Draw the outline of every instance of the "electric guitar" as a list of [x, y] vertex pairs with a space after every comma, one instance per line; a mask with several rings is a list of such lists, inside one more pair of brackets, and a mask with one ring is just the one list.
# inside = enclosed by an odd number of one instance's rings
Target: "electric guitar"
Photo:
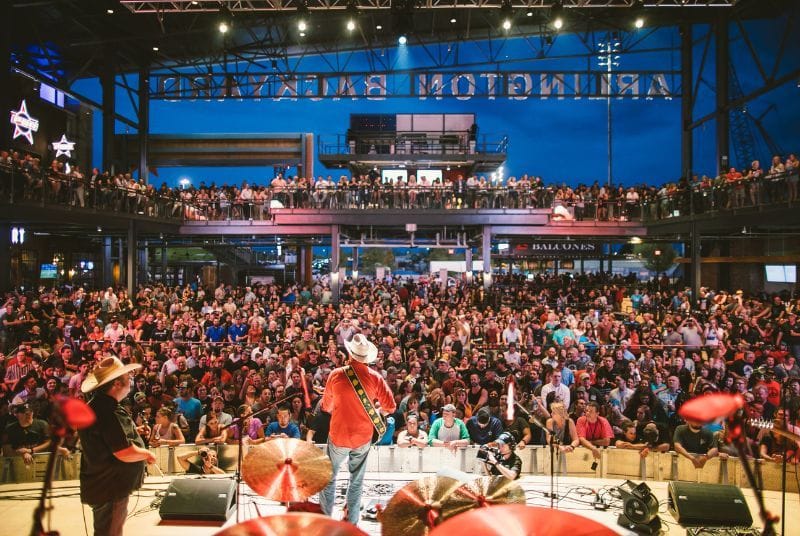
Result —
[[797, 434], [784, 429], [782, 423], [773, 421], [765, 419], [748, 419], [746, 423], [756, 428], [768, 430], [792, 441], [800, 441], [800, 435]]

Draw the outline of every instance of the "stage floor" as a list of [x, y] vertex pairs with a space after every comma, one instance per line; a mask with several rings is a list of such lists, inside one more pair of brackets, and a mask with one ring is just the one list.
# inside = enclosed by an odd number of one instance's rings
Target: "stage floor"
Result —
[[[131, 497], [125, 534], [141, 534], [149, 536], [203, 536], [215, 534], [224, 525], [190, 522], [162, 522], [153, 503], [158, 500], [157, 494], [164, 491], [172, 479], [185, 477], [147, 477], [144, 487]], [[591, 505], [594, 496], [590, 491], [616, 487], [622, 480], [588, 478], [560, 477], [557, 481], [557, 508], [590, 518], [616, 530], [620, 534], [634, 534], [617, 525], [616, 520], [620, 510], [613, 507], [605, 511], [597, 511]], [[55, 483], [51, 527], [63, 536], [78, 536], [91, 534], [92, 521], [91, 510], [80, 505], [78, 481], [62, 481]], [[32, 515], [38, 498], [39, 486], [32, 484], [0, 485], [0, 535], [22, 535], [30, 532]], [[385, 504], [397, 490], [410, 481], [432, 475], [427, 474], [370, 472], [365, 476], [363, 505], [377, 500]], [[249, 488], [243, 485], [241, 520], [284, 512], [285, 508], [279, 504], [253, 495]], [[528, 505], [550, 507], [550, 499], [544, 495], [550, 488], [550, 479], [545, 476], [525, 476], [518, 480], [526, 495]], [[647, 482], [649, 487], [659, 500], [664, 535], [683, 535], [687, 533], [666, 510], [667, 482]], [[800, 499], [797, 494], [786, 494], [786, 535], [800, 535]], [[767, 491], [765, 495], [767, 506], [773, 513], [779, 515], [781, 510], [780, 492]], [[751, 490], [743, 489], [754, 520], [754, 526], [761, 526], [756, 503]], [[358, 526], [371, 535], [381, 535], [380, 523], [364, 520]], [[337, 484], [337, 495], [343, 494], [347, 481], [347, 472], [342, 472]], [[235, 524], [235, 513], [224, 526]], [[337, 497], [340, 504], [344, 498]]]

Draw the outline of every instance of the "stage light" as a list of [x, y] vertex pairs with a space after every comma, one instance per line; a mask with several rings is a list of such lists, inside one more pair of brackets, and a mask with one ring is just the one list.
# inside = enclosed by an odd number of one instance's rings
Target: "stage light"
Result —
[[511, 19], [505, 19], [502, 24], [502, 26], [504, 30], [508, 30], [511, 28], [512, 24], [510, 20]]
[[455, 24], [457, 21], [458, 20], [454, 17], [450, 19], [450, 23], [453, 24]]
[[305, 37], [306, 35], [306, 33], [304, 32], [300, 32], [299, 35], [301, 37]]
[[114, 10], [112, 9], [107, 9], [107, 14], [110, 14], [108, 15], [114, 14]]
[[159, 47], [157, 46], [153, 46], [152, 49], [154, 52], [158, 52], [159, 51]]
[[398, 38], [398, 44], [402, 46], [407, 44], [407, 37], [404, 35], [400, 35]]
[[298, 23], [297, 25], [298, 29], [300, 32], [304, 32], [307, 28], [307, 25], [305, 21], [301, 19]]
[[533, 11], [530, 10], [526, 12], [526, 17], [532, 17], [533, 15]]
[[375, 27], [377, 31], [379, 31], [383, 29], [383, 26], [379, 24], [377, 25], [375, 26], [377, 27]]
[[553, 22], [553, 26], [556, 30], [560, 30], [563, 26], [563, 20], [561, 17], [557, 17]]
[[634, 24], [635, 28], [639, 29], [643, 28], [644, 24], [644, 19], [640, 17], [636, 19]]
[[352, 19], [348, 20], [346, 27], [348, 31], [354, 31], [356, 26], [354, 21], [355, 20]]
[[227, 22], [223, 21], [219, 23], [218, 28], [219, 32], [223, 34], [226, 34], [229, 30], [230, 28]]

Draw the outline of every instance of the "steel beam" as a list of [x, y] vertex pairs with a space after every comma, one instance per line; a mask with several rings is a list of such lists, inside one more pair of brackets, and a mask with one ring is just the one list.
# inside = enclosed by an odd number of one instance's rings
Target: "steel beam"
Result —
[[341, 283], [339, 280], [340, 246], [340, 230], [338, 225], [334, 225], [330, 227], [331, 245], [330, 276], [330, 286], [332, 293], [332, 299], [334, 303], [338, 303], [339, 297], [339, 292]]
[[491, 286], [492, 282], [491, 251], [491, 243], [493, 230], [491, 225], [484, 225], [482, 232], [482, 252], [483, 274], [483, 287], [488, 290]]
[[106, 51], [105, 68], [101, 77], [102, 97], [102, 151], [103, 169], [110, 171], [114, 171], [115, 158], [114, 151], [116, 88], [115, 80], [116, 72], [116, 59], [113, 51]]
[[137, 281], [137, 243], [136, 224], [132, 219], [129, 223], [127, 235], [127, 256], [126, 283], [129, 296], [132, 300], [135, 296]]
[[691, 262], [690, 268], [691, 272], [691, 278], [692, 302], [699, 305], [699, 291], [701, 284], [701, 272], [702, 268], [701, 249], [701, 238], [698, 224], [695, 220], [692, 225], [691, 230], [691, 242], [690, 246]]
[[[155, 14], [176, 13], [197, 14], [207, 12], [219, 13], [223, 9], [232, 13], [241, 12], [264, 12], [297, 11], [298, 7], [305, 7], [311, 11], [343, 11], [352, 5], [361, 11], [376, 10], [389, 10], [397, 7], [397, 2], [392, 0], [121, 0], [121, 4], [134, 13], [150, 13]], [[627, 8], [642, 7], [646, 8], [667, 7], [697, 8], [708, 7], [733, 7], [739, 0], [422, 0], [415, 9], [499, 9], [504, 5], [519, 9], [550, 9], [556, 6], [568, 9], [609, 8]]]
[[716, 106], [716, 150], [717, 174], [726, 172], [730, 162], [729, 156], [730, 148], [730, 135], [729, 88], [730, 63], [729, 54], [729, 18], [725, 15], [721, 15], [715, 24], [716, 71], [715, 82]]
[[138, 121], [139, 125], [138, 134], [138, 166], [140, 179], [144, 179], [146, 183], [149, 182], [148, 158], [149, 154], [150, 101], [149, 84], [149, 67], [145, 65], [139, 69], [138, 92]]
[[681, 143], [681, 171], [683, 176], [691, 180], [693, 167], [693, 131], [689, 126], [692, 121], [694, 101], [692, 80], [693, 76], [693, 33], [691, 23], [680, 26], [681, 48], [681, 76], [683, 89], [681, 98], [682, 118]]

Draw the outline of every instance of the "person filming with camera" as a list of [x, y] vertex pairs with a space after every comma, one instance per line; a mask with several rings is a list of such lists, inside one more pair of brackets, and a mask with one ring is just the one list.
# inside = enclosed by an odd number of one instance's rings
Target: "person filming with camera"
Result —
[[514, 451], [516, 442], [512, 434], [503, 431], [492, 444], [488, 444], [481, 447], [478, 453], [478, 457], [483, 463], [484, 469], [488, 475], [495, 476], [502, 476], [511, 480], [519, 479], [522, 466], [522, 460]]
[[[191, 451], [181, 455], [177, 458], [181, 467], [185, 470], [186, 474], [226, 474], [218, 465], [218, 458], [215, 451], [202, 446], [199, 450]], [[196, 459], [199, 457], [199, 464], [189, 459]]]

